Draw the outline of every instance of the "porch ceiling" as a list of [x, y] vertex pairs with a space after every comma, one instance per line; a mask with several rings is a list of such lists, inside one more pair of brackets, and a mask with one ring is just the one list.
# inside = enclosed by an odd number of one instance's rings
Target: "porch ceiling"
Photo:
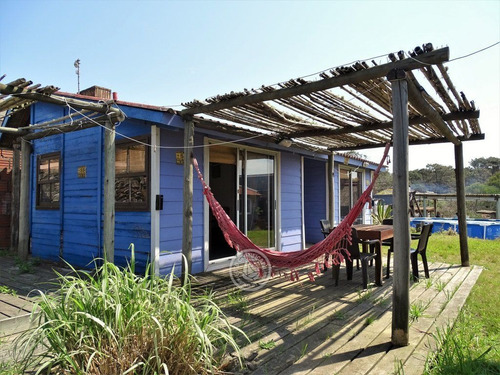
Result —
[[193, 118], [197, 126], [241, 134], [261, 134], [266, 139], [278, 142], [283, 139], [289, 139], [298, 147], [326, 152], [380, 147], [393, 140], [391, 85], [385, 75], [397, 68], [406, 71], [409, 95], [409, 144], [421, 144], [447, 142], [458, 144], [462, 141], [484, 139], [478, 120], [479, 112], [463, 92], [459, 92], [453, 84], [443, 63], [449, 59], [449, 48], [434, 50], [430, 43], [407, 53], [401, 51], [387, 55], [389, 62], [381, 65], [374, 61], [359, 61], [353, 64], [329, 69], [307, 79], [303, 78], [292, 79], [275, 85], [214, 96], [203, 101], [195, 100], [182, 104], [187, 108], [179, 112], [183, 116], [204, 115]]

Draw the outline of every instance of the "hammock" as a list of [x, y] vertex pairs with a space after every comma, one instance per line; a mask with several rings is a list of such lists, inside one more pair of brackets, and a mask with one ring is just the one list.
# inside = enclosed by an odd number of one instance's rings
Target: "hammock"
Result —
[[[275, 270], [289, 269], [291, 281], [298, 280], [299, 276], [295, 268], [311, 263], [316, 262], [315, 274], [320, 274], [319, 259], [324, 256], [324, 262], [326, 267], [339, 264], [344, 260], [345, 256], [350, 257], [346, 244], [351, 241], [351, 227], [367, 202], [371, 202], [371, 193], [380, 171], [389, 152], [390, 144], [387, 144], [382, 159], [375, 172], [371, 182], [347, 215], [342, 221], [325, 239], [306, 249], [288, 252], [281, 252], [259, 247], [252, 242], [236, 225], [226, 213], [220, 204], [215, 198], [209, 187], [204, 180], [196, 159], [192, 161], [203, 187], [203, 192], [223, 234], [226, 241], [232, 248], [243, 253], [247, 259], [258, 271], [261, 278], [268, 270], [272, 276]], [[314, 280], [313, 274], [309, 271], [309, 279]]]

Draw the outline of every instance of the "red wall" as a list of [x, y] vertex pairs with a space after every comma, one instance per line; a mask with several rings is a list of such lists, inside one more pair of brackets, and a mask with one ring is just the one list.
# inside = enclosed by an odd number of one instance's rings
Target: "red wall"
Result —
[[10, 229], [11, 211], [12, 189], [12, 181], [11, 177], [12, 171], [12, 156], [13, 154], [11, 150], [0, 150], [0, 248], [8, 248], [10, 245]]

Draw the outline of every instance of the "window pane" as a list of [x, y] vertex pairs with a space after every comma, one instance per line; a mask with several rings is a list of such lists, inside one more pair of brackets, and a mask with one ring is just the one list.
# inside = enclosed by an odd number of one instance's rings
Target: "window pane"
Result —
[[51, 202], [59, 202], [59, 183], [52, 183], [51, 186]]
[[48, 180], [49, 176], [49, 160], [40, 160], [39, 169], [39, 181], [41, 181]]
[[146, 164], [145, 160], [146, 154], [145, 145], [133, 145], [135, 146], [130, 146], [129, 150], [130, 162], [129, 168], [129, 172], [144, 172]]
[[115, 173], [118, 174], [127, 173], [127, 147], [124, 147], [116, 146], [116, 150]]
[[50, 203], [51, 201], [50, 184], [41, 184], [40, 187], [40, 203]]
[[146, 177], [134, 177], [130, 179], [131, 198], [131, 202], [146, 202], [147, 200], [147, 181]]
[[55, 159], [50, 159], [50, 167], [49, 174], [50, 174], [49, 178], [53, 180], [59, 180], [59, 159], [57, 158], [53, 158]]
[[115, 180], [116, 194], [115, 192], [116, 196], [115, 198], [116, 202], [121, 202], [126, 203], [130, 201], [129, 198], [129, 193], [130, 189], [129, 180], [128, 178], [116, 178]]

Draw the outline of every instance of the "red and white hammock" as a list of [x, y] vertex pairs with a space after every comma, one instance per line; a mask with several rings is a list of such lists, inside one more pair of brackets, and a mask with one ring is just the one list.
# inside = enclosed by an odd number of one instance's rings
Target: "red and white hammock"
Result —
[[[245, 234], [240, 231], [236, 225], [226, 213], [220, 204], [215, 198], [210, 188], [204, 180], [196, 159], [193, 158], [193, 163], [203, 187], [203, 192], [223, 234], [227, 243], [237, 251], [252, 250], [248, 252], [243, 252], [249, 262], [258, 269], [261, 276], [265, 274], [274, 274], [275, 270], [289, 269], [291, 280], [298, 280], [299, 275], [295, 268], [311, 263], [316, 263], [315, 272], [320, 274], [320, 263], [324, 262], [327, 267], [340, 264], [349, 253], [346, 248], [347, 242], [351, 242], [351, 227], [367, 202], [371, 204], [371, 192], [390, 149], [389, 143], [385, 149], [382, 159], [375, 172], [371, 182], [347, 215], [342, 221], [325, 239], [306, 249], [288, 252], [281, 252], [259, 247], [252, 242]], [[314, 280], [313, 274], [309, 271], [309, 279]], [[268, 271], [269, 264], [272, 269]]]

